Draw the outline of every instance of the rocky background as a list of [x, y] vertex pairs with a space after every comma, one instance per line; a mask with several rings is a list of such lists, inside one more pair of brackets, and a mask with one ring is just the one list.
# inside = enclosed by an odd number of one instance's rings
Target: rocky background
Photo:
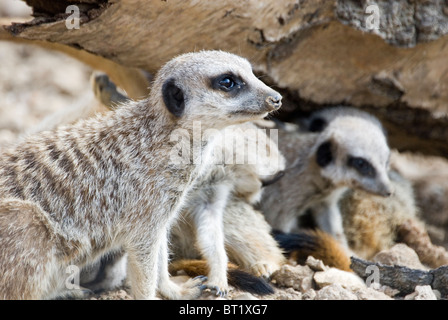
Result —
[[[432, 241], [448, 249], [448, 168], [448, 130], [447, 126], [448, 94], [448, 39], [445, 35], [448, 31], [448, 9], [444, 1], [340, 1], [291, 1], [289, 11], [278, 13], [276, 22], [281, 28], [274, 29], [258, 20], [257, 31], [251, 30], [249, 37], [253, 46], [270, 50], [268, 61], [261, 60], [259, 53], [253, 55], [258, 72], [270, 74], [265, 79], [282, 88], [287, 88], [285, 110], [281, 116], [284, 120], [326, 105], [347, 104], [371, 111], [382, 119], [391, 133], [392, 145], [397, 148], [397, 161], [403, 174], [413, 182], [422, 220], [426, 222]], [[63, 53], [28, 44], [0, 41], [0, 149], [20, 139], [22, 135], [38, 130], [43, 121], [63, 108], [84, 108], [96, 103], [88, 81], [94, 68]], [[367, 286], [365, 282], [353, 274], [326, 267], [320, 261], [310, 258], [305, 265], [287, 265], [273, 275], [272, 282], [276, 292], [271, 296], [258, 297], [231, 289], [228, 299], [439, 299], [444, 297], [429, 286], [417, 286], [414, 292], [404, 293], [390, 287]], [[380, 253], [374, 258], [375, 262], [403, 265], [415, 269], [426, 270], [413, 250], [399, 243], [391, 249]], [[27, 20], [32, 10], [22, 2], [14, 0], [0, 0], [0, 19], [7, 20], [14, 16]], [[382, 20], [379, 29], [366, 28], [364, 7], [373, 2], [385, 12], [392, 12]], [[130, 299], [124, 289], [97, 295], [91, 299]], [[136, 66], [151, 66], [154, 70], [163, 58], [154, 56], [144, 62], [136, 61]], [[283, 71], [293, 68], [300, 77], [283, 76]], [[227, 14], [241, 20], [239, 7]], [[301, 30], [293, 29], [291, 22], [301, 20]], [[206, 291], [202, 299], [216, 299], [213, 294]], [[184, 281], [187, 276], [177, 275], [175, 281]], [[291, 52], [292, 47], [301, 53], [299, 58]]]

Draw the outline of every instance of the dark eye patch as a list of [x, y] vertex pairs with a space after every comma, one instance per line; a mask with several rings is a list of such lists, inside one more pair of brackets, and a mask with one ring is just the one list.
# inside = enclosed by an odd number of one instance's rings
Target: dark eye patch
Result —
[[176, 85], [174, 79], [169, 79], [163, 84], [162, 89], [162, 96], [165, 104], [167, 108], [171, 113], [177, 117], [181, 117], [184, 111], [185, 107], [185, 101], [184, 94], [181, 88]]
[[348, 166], [354, 168], [357, 172], [363, 176], [372, 178], [376, 176], [376, 172], [372, 165], [365, 159], [361, 157], [355, 157], [349, 156], [347, 163]]
[[325, 128], [327, 126], [327, 122], [324, 119], [320, 118], [316, 118], [314, 119], [313, 119], [309, 126], [309, 131], [312, 132], [322, 132]]
[[216, 77], [212, 79], [212, 87], [217, 90], [220, 90], [226, 92], [237, 92], [246, 85], [243, 80], [239, 77], [233, 74], [229, 73], [230, 74], [223, 74]]
[[316, 153], [316, 160], [317, 164], [321, 167], [325, 167], [333, 161], [332, 144], [333, 143], [329, 140], [320, 145], [317, 150]]

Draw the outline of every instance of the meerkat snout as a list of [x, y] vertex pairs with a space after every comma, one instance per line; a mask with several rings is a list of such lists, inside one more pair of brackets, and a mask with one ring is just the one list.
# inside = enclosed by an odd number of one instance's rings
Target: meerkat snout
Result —
[[392, 189], [391, 183], [388, 177], [387, 177], [383, 180], [387, 180], [385, 181], [381, 181], [377, 183], [377, 188], [376, 192], [372, 192], [380, 196], [385, 197], [390, 197], [393, 193], [393, 187]]
[[273, 111], [278, 109], [280, 108], [282, 104], [281, 99], [282, 101], [282, 96], [278, 94], [274, 95], [271, 95], [267, 97], [265, 101], [268, 107], [269, 108]]

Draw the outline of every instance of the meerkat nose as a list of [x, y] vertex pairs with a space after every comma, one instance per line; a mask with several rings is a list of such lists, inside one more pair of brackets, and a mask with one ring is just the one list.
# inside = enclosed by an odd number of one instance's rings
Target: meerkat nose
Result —
[[265, 99], [267, 100], [265, 100], [268, 105], [269, 106], [274, 110], [276, 110], [280, 108], [282, 104], [281, 102], [282, 98], [282, 96], [278, 94], [279, 95], [269, 96]]
[[390, 186], [387, 186], [382, 190], [381, 195], [385, 197], [390, 197], [393, 193], [393, 191]]

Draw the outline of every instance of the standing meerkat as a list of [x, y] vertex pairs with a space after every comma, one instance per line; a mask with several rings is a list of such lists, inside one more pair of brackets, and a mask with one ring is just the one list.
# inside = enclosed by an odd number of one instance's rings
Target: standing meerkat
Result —
[[[261, 213], [256, 211], [252, 205], [260, 199], [263, 185], [272, 181], [284, 167], [284, 159], [279, 152], [276, 143], [266, 136], [265, 130], [258, 127], [253, 123], [245, 123], [226, 128], [220, 140], [214, 141], [215, 162], [198, 180], [188, 199], [179, 219], [173, 226], [170, 236], [170, 250], [174, 263], [169, 267], [174, 274], [181, 269], [190, 274], [207, 274], [206, 286], [225, 296], [228, 290], [228, 280], [243, 290], [250, 290], [256, 294], [272, 293], [267, 285], [233, 269], [228, 270], [228, 260], [238, 263], [238, 267], [255, 275], [267, 278], [285, 262], [282, 252], [270, 233], [270, 228]], [[105, 106], [112, 109], [118, 107], [123, 98], [116, 93], [116, 88], [105, 74], [93, 75], [92, 82], [96, 96]], [[104, 272], [97, 283], [90, 283], [85, 286], [92, 289], [107, 288], [121, 282], [126, 275], [115, 271], [124, 269], [118, 266], [126, 261], [116, 256], [112, 260], [107, 259], [102, 262]], [[98, 268], [87, 268], [83, 274], [96, 273]], [[206, 259], [199, 261], [193, 261], [184, 259]], [[168, 279], [164, 279], [163, 283], [169, 283]]]
[[[67, 266], [74, 265], [81, 267], [109, 251], [119, 247], [124, 248], [128, 256], [128, 275], [133, 296], [138, 299], [151, 298], [155, 296], [159, 273], [166, 269], [168, 232], [196, 179], [206, 168], [212, 142], [207, 140], [200, 143], [200, 152], [196, 152], [184, 163], [177, 163], [172, 159], [183, 146], [188, 149], [195, 120], [201, 123], [202, 130], [210, 128], [222, 129], [226, 126], [262, 118], [281, 106], [281, 96], [254, 76], [249, 61], [235, 55], [219, 51], [204, 51], [178, 56], [163, 66], [156, 77], [148, 99], [127, 104], [114, 112], [55, 130], [31, 136], [13, 148], [3, 153], [0, 162], [0, 289], [0, 297], [6, 299], [35, 299], [55, 297], [63, 289]], [[176, 298], [181, 293], [190, 298], [200, 294], [199, 279], [188, 283], [186, 292], [171, 286], [164, 293]], [[173, 140], [173, 132], [177, 132], [177, 141]]]
[[261, 202], [260, 209], [274, 229], [284, 232], [298, 231], [298, 219], [310, 209], [318, 227], [334, 237], [347, 247], [347, 242], [344, 234], [341, 216], [338, 206], [338, 201], [343, 193], [349, 188], [358, 188], [377, 195], [386, 196], [391, 194], [391, 185], [388, 175], [388, 170], [390, 151], [382, 128], [378, 122], [368, 117], [360, 117], [352, 115], [345, 115], [336, 118], [324, 126], [321, 132], [313, 133], [279, 130], [279, 149], [287, 160], [287, 167], [283, 178], [275, 184], [268, 187]]

